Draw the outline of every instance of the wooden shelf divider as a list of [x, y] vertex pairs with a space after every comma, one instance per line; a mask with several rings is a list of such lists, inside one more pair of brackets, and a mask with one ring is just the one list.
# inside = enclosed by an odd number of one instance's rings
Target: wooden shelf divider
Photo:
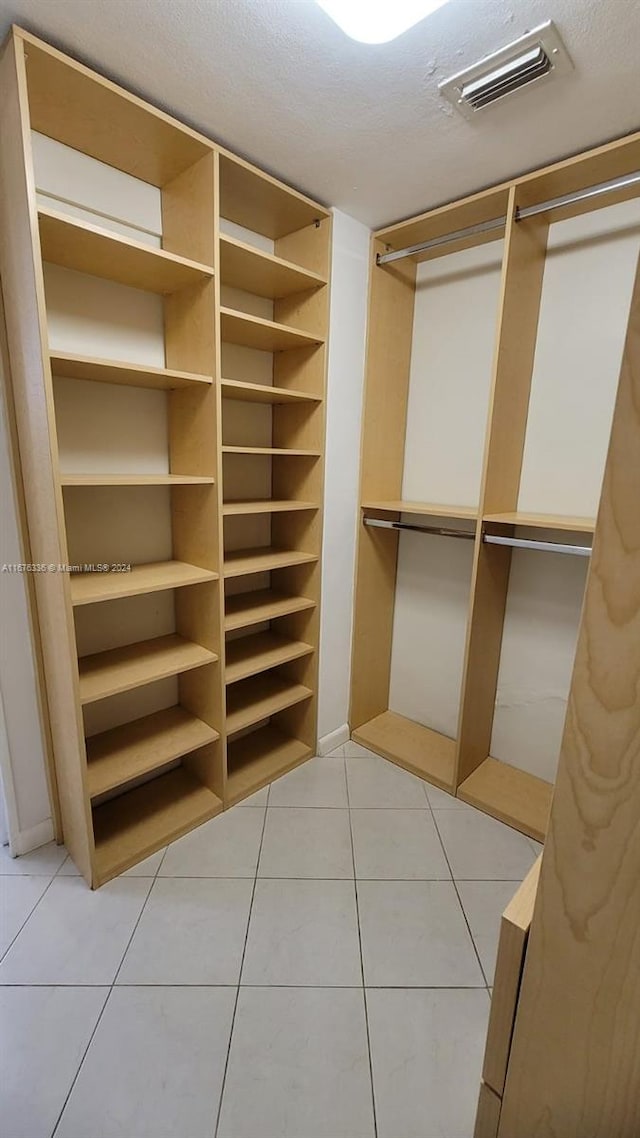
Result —
[[223, 516], [234, 516], [258, 514], [317, 510], [319, 506], [315, 503], [296, 500], [257, 499], [259, 500], [248, 500], [226, 501], [223, 505]]
[[227, 597], [225, 605], [225, 631], [231, 631], [284, 616], [314, 608], [316, 604], [314, 600], [301, 596], [289, 596], [272, 589], [264, 589], [245, 593], [234, 594]]
[[214, 477], [165, 474], [70, 474], [62, 473], [61, 478], [61, 486], [66, 487], [89, 487], [110, 486], [117, 487], [150, 486], [167, 486], [210, 485], [215, 483]]
[[553, 790], [552, 784], [499, 760], [489, 757], [458, 786], [457, 797], [542, 843], [545, 840]]
[[92, 809], [96, 856], [96, 885], [102, 884], [222, 811], [223, 803], [214, 793], [182, 766]]
[[213, 268], [125, 237], [121, 235], [55, 211], [39, 207], [38, 214], [41, 247], [43, 260], [70, 269], [100, 277], [136, 288], [161, 294], [170, 294], [188, 286], [212, 278]]
[[260, 296], [275, 299], [281, 298], [325, 285], [327, 281], [316, 273], [306, 270], [291, 262], [261, 250], [229, 236], [222, 234], [220, 240], [221, 283]]
[[229, 578], [256, 573], [267, 572], [314, 562], [318, 560], [318, 555], [295, 550], [287, 550], [269, 547], [259, 547], [251, 549], [242, 549], [225, 553], [224, 564], [224, 578]]
[[228, 379], [221, 379], [222, 397], [239, 401], [279, 404], [296, 403], [317, 403], [321, 401], [321, 397], [304, 391], [268, 385]]
[[267, 631], [229, 641], [226, 646], [225, 680], [228, 685], [312, 653], [315, 649], [312, 645]]
[[87, 738], [88, 787], [92, 799], [129, 782], [219, 738], [219, 733], [180, 706], [174, 706]]
[[184, 587], [218, 579], [218, 574], [213, 571], [178, 561], [133, 565], [130, 571], [102, 572], [97, 571], [72, 573], [70, 577], [71, 599], [74, 606], [89, 604], [158, 591]]
[[91, 357], [59, 351], [50, 351], [50, 361], [53, 374], [62, 377], [119, 385], [171, 390], [212, 384], [214, 377], [189, 372], [138, 364]]
[[313, 749], [300, 740], [288, 736], [271, 724], [230, 742], [228, 752], [228, 801], [231, 806], [297, 766], [313, 754]]
[[451, 792], [454, 778], [455, 741], [441, 734], [391, 711], [386, 711], [367, 723], [363, 724], [352, 732], [352, 738], [360, 744], [446, 791]]
[[170, 634], [140, 642], [81, 657], [79, 663], [80, 700], [83, 705], [171, 676], [217, 661], [218, 657], [214, 652], [177, 634]]
[[225, 307], [221, 307], [221, 337], [223, 341], [268, 352], [278, 352], [303, 347], [319, 346], [323, 343], [322, 339], [293, 327]]
[[260, 722], [275, 714], [312, 697], [313, 692], [305, 686], [277, 675], [266, 674], [244, 680], [232, 685], [227, 692], [227, 734], [231, 735]]

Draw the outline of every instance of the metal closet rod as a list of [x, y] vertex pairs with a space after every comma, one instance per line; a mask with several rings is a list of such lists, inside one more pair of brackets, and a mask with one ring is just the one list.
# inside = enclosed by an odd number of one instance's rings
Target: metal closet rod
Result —
[[[544, 541], [483, 533], [482, 539], [485, 543], [521, 549], [552, 552], [580, 556], [590, 556], [592, 551], [591, 547]], [[403, 531], [411, 531], [434, 535], [471, 540], [475, 540], [475, 532], [467, 530], [458, 530], [445, 527], [422, 525], [376, 518], [364, 517], [364, 524], [369, 527]]]
[[[516, 209], [515, 220], [520, 221], [578, 201], [586, 200], [640, 183], [640, 171], [621, 177], [527, 207]], [[385, 265], [424, 251], [430, 250], [455, 241], [502, 228], [506, 222], [506, 214], [504, 216], [476, 224], [421, 243], [383, 254], [378, 253], [376, 259], [377, 265]]]
[[475, 540], [475, 533], [472, 531], [458, 530], [444, 527], [420, 525], [377, 518], [365, 517], [363, 520], [365, 525], [370, 527], [395, 530], [410, 531], [449, 537]]

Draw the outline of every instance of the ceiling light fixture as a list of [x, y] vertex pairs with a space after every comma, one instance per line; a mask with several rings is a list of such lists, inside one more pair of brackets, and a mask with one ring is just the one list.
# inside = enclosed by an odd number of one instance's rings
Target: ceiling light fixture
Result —
[[315, 0], [318, 4], [330, 17], [350, 38], [366, 44], [377, 44], [389, 42], [402, 34], [449, 1], [447, 0]]

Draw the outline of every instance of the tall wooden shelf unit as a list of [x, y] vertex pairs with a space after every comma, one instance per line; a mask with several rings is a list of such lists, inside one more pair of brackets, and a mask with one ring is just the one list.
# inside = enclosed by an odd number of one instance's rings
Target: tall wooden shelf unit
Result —
[[[12, 30], [1, 61], [0, 259], [20, 456], [32, 555], [38, 565], [55, 567], [34, 576], [64, 841], [87, 882], [96, 887], [308, 757], [315, 750], [324, 438], [324, 405], [331, 218], [325, 209], [20, 29]], [[154, 389], [166, 393], [167, 471], [93, 470], [68, 472], [61, 468], [55, 396], [57, 377], [83, 384]], [[162, 297], [165, 366], [50, 345], [43, 263]], [[162, 234], [156, 245], [76, 212], [36, 197], [32, 131], [161, 190]], [[116, 514], [138, 493], [153, 511], [157, 493], [170, 495], [171, 556], [162, 561], [135, 563], [118, 571], [67, 571], [75, 544], [71, 505], [99, 515], [104, 494], [116, 495]], [[174, 631], [139, 641], [132, 630], [107, 650], [78, 655], [77, 615], [150, 594], [170, 595]], [[173, 676], [178, 700], [147, 715], [123, 718], [105, 730], [87, 729], [87, 712]], [[261, 439], [238, 437], [255, 407], [262, 408]], [[261, 464], [260, 493], [241, 493], [255, 464]], [[258, 524], [258, 538], [245, 543], [242, 528]], [[259, 352], [260, 377], [244, 372]], [[229, 375], [223, 369], [229, 343], [233, 353]], [[226, 418], [230, 412], [234, 433], [226, 443]], [[255, 298], [270, 310], [256, 314]], [[108, 564], [98, 551], [92, 564]]]
[[[371, 252], [368, 349], [361, 465], [361, 518], [356, 583], [350, 724], [354, 740], [536, 839], [545, 838], [553, 784], [489, 755], [512, 554], [510, 547], [484, 542], [485, 535], [527, 536], [551, 542], [590, 545], [595, 518], [519, 511], [518, 505], [549, 225], [639, 196], [639, 182], [521, 218], [519, 211], [639, 171], [640, 137], [638, 133], [553, 166], [374, 233]], [[503, 241], [497, 325], [478, 501], [473, 504], [405, 501], [402, 494], [418, 263], [492, 242]], [[467, 531], [473, 551], [457, 731], [454, 738], [390, 710], [389, 697], [399, 541], [398, 530], [364, 525], [367, 518], [396, 523], [404, 519], [410, 524]], [[431, 249], [379, 265], [376, 256], [441, 239]], [[477, 230], [459, 239], [448, 237], [470, 227]], [[464, 311], [460, 311], [457, 335], [464, 336]]]

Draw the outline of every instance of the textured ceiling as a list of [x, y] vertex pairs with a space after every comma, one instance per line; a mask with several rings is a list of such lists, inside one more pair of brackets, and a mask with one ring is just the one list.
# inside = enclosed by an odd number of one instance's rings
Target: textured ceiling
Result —
[[[377, 227], [640, 127], [640, 2], [629, 0], [453, 0], [390, 45], [362, 45], [349, 40], [312, 0], [0, 0], [0, 30], [3, 35], [13, 21], [42, 36], [308, 193]], [[555, 19], [576, 68], [572, 74], [496, 107], [469, 124], [438, 97], [437, 82], [549, 18]]]

